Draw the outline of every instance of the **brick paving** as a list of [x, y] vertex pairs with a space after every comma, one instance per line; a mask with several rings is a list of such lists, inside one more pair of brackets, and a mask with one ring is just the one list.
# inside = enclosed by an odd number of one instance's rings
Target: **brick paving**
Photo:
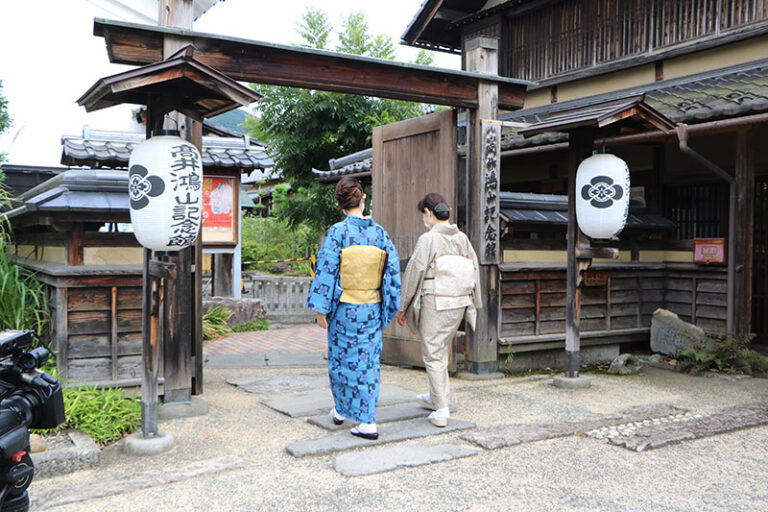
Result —
[[325, 353], [327, 349], [327, 343], [326, 332], [315, 324], [303, 324], [293, 327], [239, 333], [235, 333], [219, 339], [204, 341], [204, 354], [209, 355], [288, 354], [317, 353]]

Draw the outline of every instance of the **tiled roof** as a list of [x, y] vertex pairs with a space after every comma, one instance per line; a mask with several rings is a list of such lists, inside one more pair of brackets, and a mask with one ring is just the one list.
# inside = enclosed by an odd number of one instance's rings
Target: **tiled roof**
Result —
[[313, 173], [318, 181], [336, 181], [344, 176], [353, 174], [364, 176], [370, 175], [372, 168], [372, 149], [370, 148], [337, 159], [333, 159], [329, 161], [330, 170], [324, 171], [313, 169]]
[[[510, 192], [501, 192], [500, 196], [501, 210], [501, 216], [508, 223], [567, 225], [568, 219], [568, 200], [566, 195], [538, 194]], [[630, 203], [627, 225], [628, 228], [650, 229], [671, 229], [676, 225], [656, 211], [645, 207], [633, 199]]]
[[[768, 59], [743, 65], [681, 78], [666, 80], [624, 90], [521, 110], [499, 116], [501, 120], [532, 124], [539, 123], [560, 112], [633, 95], [645, 94], [645, 102], [672, 121], [692, 124], [768, 111]], [[526, 138], [518, 134], [516, 129], [504, 129], [502, 136], [502, 150], [567, 141], [569, 136], [563, 133], [547, 133]]]
[[127, 192], [128, 182], [128, 175], [125, 171], [105, 170], [77, 169], [63, 172], [14, 199], [13, 209], [6, 213], [9, 218], [35, 212], [45, 212], [62, 214], [66, 212], [87, 213], [97, 219], [102, 215], [129, 214], [129, 200]]
[[[116, 168], [125, 168], [134, 147], [145, 139], [144, 135], [139, 133], [108, 131], [85, 130], [84, 134], [80, 136], [62, 135], [62, 165]], [[263, 146], [254, 144], [247, 138], [204, 136], [202, 156], [204, 169], [239, 169], [245, 171], [268, 168], [274, 165], [272, 159], [268, 157]]]

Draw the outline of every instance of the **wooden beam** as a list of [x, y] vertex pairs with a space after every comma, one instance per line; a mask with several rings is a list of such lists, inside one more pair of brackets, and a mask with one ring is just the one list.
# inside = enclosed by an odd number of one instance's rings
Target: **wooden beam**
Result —
[[531, 82], [500, 77], [494, 74], [449, 70], [324, 51], [200, 33], [169, 27], [150, 26], [96, 19], [94, 26], [95, 35], [105, 37], [110, 61], [115, 63], [143, 65], [162, 60], [164, 36], [179, 37], [196, 48], [195, 59], [239, 81], [323, 90], [469, 108], [476, 108], [478, 104], [478, 86], [481, 79], [498, 85], [501, 109], [522, 109], [525, 90]]

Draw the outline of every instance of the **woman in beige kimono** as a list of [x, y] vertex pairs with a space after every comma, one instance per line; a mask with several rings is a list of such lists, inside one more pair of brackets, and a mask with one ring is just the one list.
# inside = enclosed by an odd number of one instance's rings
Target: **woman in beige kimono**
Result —
[[397, 321], [401, 326], [407, 323], [412, 332], [418, 332], [422, 339], [422, 354], [429, 382], [429, 394], [418, 395], [418, 402], [433, 411], [428, 417], [431, 423], [439, 427], [445, 427], [448, 423], [450, 394], [448, 371], [449, 352], [461, 321], [465, 318], [469, 326], [474, 328], [477, 308], [482, 306], [479, 284], [479, 275], [477, 257], [467, 236], [449, 222], [450, 208], [441, 194], [429, 193], [418, 204], [425, 226], [430, 231], [420, 236], [405, 271], [402, 289], [401, 311], [397, 314]]

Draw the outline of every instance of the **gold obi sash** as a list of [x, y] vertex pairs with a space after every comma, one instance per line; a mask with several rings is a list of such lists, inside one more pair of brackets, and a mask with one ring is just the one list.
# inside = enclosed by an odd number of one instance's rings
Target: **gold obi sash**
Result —
[[381, 286], [383, 272], [387, 257], [387, 253], [383, 250], [371, 245], [359, 245], [343, 248], [340, 253], [340, 281], [343, 291], [339, 301], [354, 304], [368, 304], [381, 302]]

